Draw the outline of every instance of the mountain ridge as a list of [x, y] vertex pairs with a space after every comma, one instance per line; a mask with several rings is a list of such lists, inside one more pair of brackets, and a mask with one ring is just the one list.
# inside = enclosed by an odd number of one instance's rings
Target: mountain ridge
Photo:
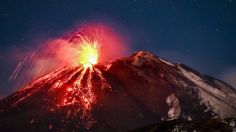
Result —
[[[181, 119], [188, 120], [209, 120], [216, 117], [224, 119], [225, 118], [236, 117], [236, 90], [226, 83], [212, 77], [206, 76], [194, 70], [183, 64], [172, 63], [155, 55], [148, 52], [140, 51], [128, 57], [121, 58], [114, 61], [107, 65], [95, 65], [92, 69], [84, 71], [80, 69], [82, 67], [70, 67], [60, 68], [46, 75], [31, 83], [24, 88], [0, 101], [0, 127], [6, 130], [32, 130], [43, 131], [47, 130], [66, 131], [66, 130], [99, 131], [109, 130], [124, 131], [131, 130], [146, 125], [164, 121], [168, 121]], [[82, 89], [81, 95], [85, 92], [88, 97], [84, 102], [79, 98], [82, 96], [77, 96], [67, 93], [68, 85], [81, 79], [81, 87], [85, 88], [90, 87], [92, 88], [90, 95], [86, 89]], [[64, 105], [58, 104], [63, 98], [67, 100], [72, 96], [78, 99], [76, 103], [69, 105]], [[88, 105], [91, 105], [91, 109], [83, 108]], [[85, 80], [91, 81], [91, 86], [85, 81]], [[90, 100], [86, 100], [91, 99], [91, 104], [87, 104]]]

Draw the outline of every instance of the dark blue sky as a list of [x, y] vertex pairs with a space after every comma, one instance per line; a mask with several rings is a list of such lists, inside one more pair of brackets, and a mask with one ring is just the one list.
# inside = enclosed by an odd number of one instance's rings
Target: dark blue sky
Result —
[[[12, 85], [7, 81], [16, 64], [14, 60], [8, 59], [12, 50], [19, 49], [23, 50], [36, 47], [41, 42], [45, 41], [50, 38], [60, 36], [69, 30], [75, 25], [89, 23], [92, 21], [97, 21], [109, 23], [121, 33], [129, 38], [131, 52], [139, 50], [145, 50], [150, 51], [158, 55], [171, 61], [184, 63], [203, 73], [218, 77], [230, 82], [227, 78], [224, 78], [229, 71], [235, 72], [236, 62], [236, 1], [232, 0], [115, 0], [47, 0], [43, 1], [23, 0], [0, 0], [0, 48], [1, 72], [0, 77], [1, 81], [0, 86], [0, 95], [10, 94]], [[235, 81], [236, 74], [232, 77]]]

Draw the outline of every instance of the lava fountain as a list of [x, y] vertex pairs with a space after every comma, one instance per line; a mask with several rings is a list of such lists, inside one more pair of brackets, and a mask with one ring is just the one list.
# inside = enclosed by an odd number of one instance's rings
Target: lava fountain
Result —
[[[78, 116], [83, 121], [86, 128], [90, 128], [94, 122], [94, 119], [91, 113], [93, 107], [98, 101], [98, 91], [103, 90], [109, 91], [112, 89], [108, 81], [103, 75], [109, 66], [105, 65], [107, 61], [118, 58], [124, 54], [126, 48], [120, 38], [106, 26], [97, 26], [91, 25], [85, 28], [73, 31], [64, 37], [54, 40], [44, 47], [42, 52], [38, 51], [39, 54], [44, 56], [37, 59], [32, 58], [30, 64], [34, 66], [34, 62], [48, 62], [43, 64], [46, 68], [53, 64], [57, 63], [61, 66], [56, 70], [55, 69], [50, 73], [46, 74], [29, 84], [19, 91], [14, 97], [18, 99], [14, 105], [16, 107], [31, 99], [32, 96], [38, 96], [37, 93], [44, 93], [44, 102], [36, 102], [39, 100], [35, 100], [35, 104], [39, 104], [42, 103], [50, 113], [57, 113], [58, 110], [63, 114], [65, 118], [73, 119], [77, 120]], [[40, 63], [35, 63], [36, 67], [35, 69], [42, 69], [42, 65], [36, 65]], [[51, 57], [49, 61], [42, 61], [44, 58], [49, 59], [46, 57]], [[11, 76], [17, 77], [17, 72]]]
[[80, 60], [79, 61], [85, 68], [90, 67], [91, 67], [96, 64], [97, 64], [99, 55], [98, 50], [98, 46], [97, 44], [93, 44], [85, 43], [86, 44], [82, 44], [81, 47], [80, 51], [79, 52], [79, 56]]
[[[64, 96], [61, 104], [58, 105], [63, 106], [65, 106], [75, 104], [77, 103], [83, 106], [83, 108], [87, 110], [91, 109], [91, 105], [96, 102], [96, 97], [93, 88], [94, 88], [92, 83], [93, 77], [94, 76], [96, 76], [100, 79], [98, 80], [101, 84], [101, 89], [106, 88], [110, 89], [110, 85], [109, 84], [103, 76], [102, 73], [99, 68], [94, 67], [98, 62], [100, 53], [100, 49], [101, 41], [97, 38], [93, 36], [89, 36], [89, 34], [85, 34], [82, 32], [77, 32], [71, 36], [68, 40], [74, 45], [77, 45], [76, 55], [78, 55], [78, 61], [81, 66], [81, 67], [77, 69], [80, 74], [76, 80], [72, 83], [72, 87], [67, 88], [67, 91]], [[74, 40], [70, 41], [72, 39]]]

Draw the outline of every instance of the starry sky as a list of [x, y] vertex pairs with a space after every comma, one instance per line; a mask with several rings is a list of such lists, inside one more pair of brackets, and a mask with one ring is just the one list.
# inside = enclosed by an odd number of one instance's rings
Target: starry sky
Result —
[[13, 90], [13, 82], [7, 81], [10, 75], [16, 66], [16, 60], [12, 58], [11, 53], [15, 51], [23, 51], [28, 49], [37, 47], [37, 45], [51, 38], [60, 36], [75, 25], [84, 24], [91, 22], [101, 22], [108, 23], [129, 40], [130, 53], [140, 50], [144, 50], [149, 51], [172, 62], [184, 63], [202, 73], [217, 77], [235, 86], [236, 76], [236, 1], [232, 0], [83, 0], [43, 0], [39, 1], [21, 0], [0, 0], [0, 66], [1, 70], [0, 77], [0, 97], [10, 94]]

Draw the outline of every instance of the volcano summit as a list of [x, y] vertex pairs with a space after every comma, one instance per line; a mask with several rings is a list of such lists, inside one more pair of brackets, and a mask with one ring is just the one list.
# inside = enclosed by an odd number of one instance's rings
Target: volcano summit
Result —
[[140, 51], [129, 57], [116, 60], [106, 65], [101, 65], [97, 64], [87, 67], [80, 66], [66, 67], [62, 67], [54, 71], [39, 78], [18, 91], [0, 101], [0, 125], [1, 131], [46, 131], [50, 130], [55, 131], [122, 131], [135, 130], [139, 131], [152, 130], [162, 131], [181, 130], [218, 130], [231, 131], [235, 129], [236, 105], [236, 90], [229, 85], [222, 81], [206, 75], [201, 74], [183, 64], [177, 64], [171, 63], [148, 52]]

